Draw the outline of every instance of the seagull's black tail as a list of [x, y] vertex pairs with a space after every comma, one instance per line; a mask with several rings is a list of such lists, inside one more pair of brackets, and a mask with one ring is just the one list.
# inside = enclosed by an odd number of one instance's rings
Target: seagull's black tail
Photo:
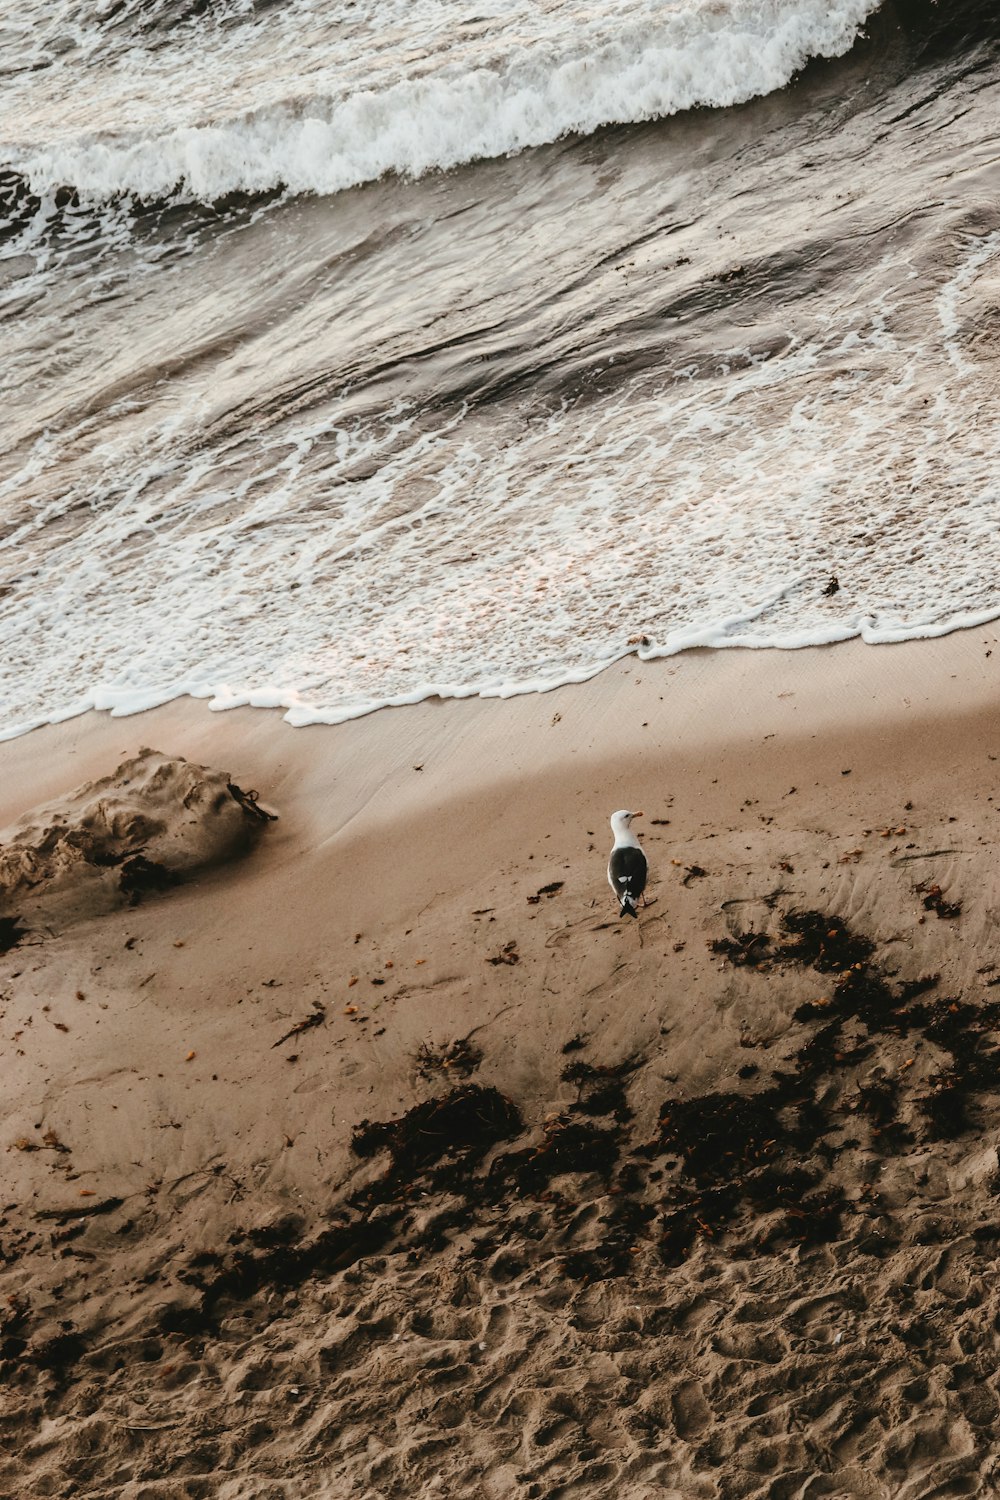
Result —
[[621, 916], [629, 916], [638, 919], [638, 911], [633, 897], [629, 895], [620, 897], [621, 907]]

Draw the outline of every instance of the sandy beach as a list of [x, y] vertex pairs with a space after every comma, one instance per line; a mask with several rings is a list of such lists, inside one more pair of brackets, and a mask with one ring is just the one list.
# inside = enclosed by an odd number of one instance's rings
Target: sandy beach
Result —
[[[422, 703], [332, 727], [290, 729], [273, 713], [182, 701], [129, 719], [90, 714], [0, 745], [0, 852], [30, 847], [0, 897], [22, 935], [0, 958], [4, 1085], [2, 1492], [14, 1496], [241, 1500], [424, 1496], [616, 1500], [984, 1495], [1000, 1490], [993, 1436], [997, 1417], [999, 991], [1000, 637], [992, 626], [894, 646], [845, 645], [794, 652], [694, 652], [659, 662], [624, 661], [587, 683], [525, 698]], [[636, 922], [619, 920], [605, 877], [611, 811], [641, 807], [651, 903]], [[69, 827], [92, 829], [117, 797], [115, 854], [50, 860]], [[149, 749], [112, 791], [72, 795]], [[171, 888], [124, 878], [139, 849]], [[226, 795], [227, 782], [257, 795], [271, 822]]]

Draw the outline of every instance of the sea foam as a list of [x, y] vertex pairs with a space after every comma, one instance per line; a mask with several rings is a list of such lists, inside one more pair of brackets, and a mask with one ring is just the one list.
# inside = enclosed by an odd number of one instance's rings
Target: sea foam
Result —
[[294, 8], [262, 68], [262, 32], [251, 28], [237, 43], [223, 39], [207, 65], [196, 34], [183, 29], [165, 55], [145, 58], [140, 71], [134, 57], [72, 82], [91, 91], [60, 99], [70, 82], [58, 66], [35, 83], [31, 108], [0, 122], [0, 162], [23, 177], [36, 195], [70, 185], [89, 203], [131, 194], [147, 200], [178, 192], [203, 201], [284, 187], [295, 193], [335, 193], [392, 172], [413, 176], [479, 159], [501, 156], [609, 125], [652, 120], [698, 106], [726, 107], [783, 87], [810, 58], [839, 56], [852, 47], [872, 0], [692, 0], [685, 5], [615, 4], [570, 16], [536, 7], [465, 28], [454, 4], [418, 0], [404, 20], [392, 67], [377, 43], [387, 23], [380, 6], [369, 14], [373, 62], [361, 68], [365, 39], [354, 22], [349, 53], [317, 68], [293, 30]]

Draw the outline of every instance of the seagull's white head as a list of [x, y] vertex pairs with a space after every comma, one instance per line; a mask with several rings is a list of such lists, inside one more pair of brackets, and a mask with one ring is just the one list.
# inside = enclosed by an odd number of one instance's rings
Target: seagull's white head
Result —
[[643, 816], [642, 811], [632, 811], [621, 809], [612, 814], [610, 822], [613, 833], [617, 836], [628, 831], [631, 821], [635, 818]]

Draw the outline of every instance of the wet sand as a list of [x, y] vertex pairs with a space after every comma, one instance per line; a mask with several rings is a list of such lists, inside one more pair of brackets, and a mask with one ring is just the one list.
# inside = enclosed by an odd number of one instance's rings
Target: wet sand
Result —
[[[794, 653], [695, 653], [656, 664], [627, 660], [588, 684], [505, 702], [430, 702], [332, 728], [291, 730], [272, 714], [182, 702], [128, 720], [89, 715], [0, 746], [0, 828], [68, 795], [145, 747], [219, 770], [277, 814], [247, 850], [216, 852], [175, 887], [95, 914], [91, 895], [17, 912], [30, 930], [0, 961], [5, 1114], [3, 1484], [11, 1494], [148, 1497], [479, 1496], [921, 1496], [990, 1492], [996, 1415], [997, 1079], [992, 1061], [1000, 879], [997, 868], [1000, 648], [993, 628], [892, 647], [845, 646]], [[636, 924], [618, 920], [604, 876], [611, 810], [641, 806], [653, 901]]]

